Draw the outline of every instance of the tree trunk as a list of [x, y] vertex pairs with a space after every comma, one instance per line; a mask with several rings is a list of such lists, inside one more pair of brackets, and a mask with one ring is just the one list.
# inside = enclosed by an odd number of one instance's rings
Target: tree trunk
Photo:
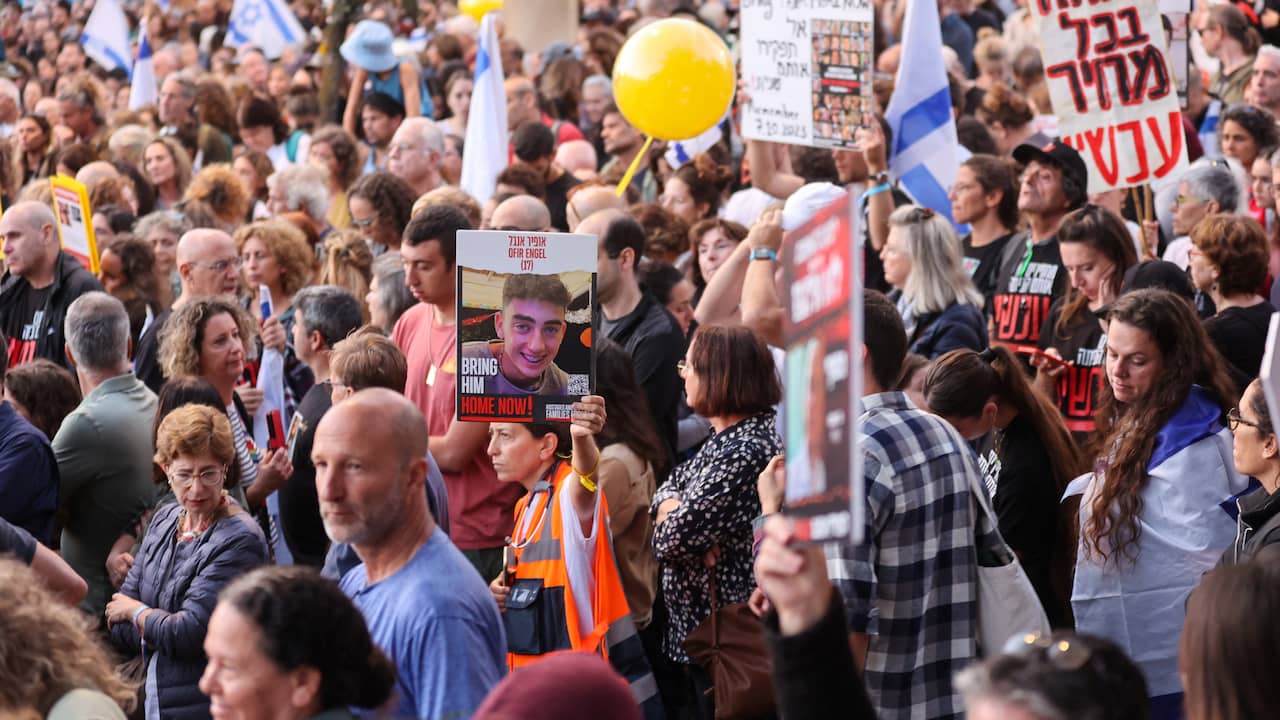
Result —
[[344, 104], [347, 96], [343, 81], [345, 74], [346, 64], [338, 50], [346, 37], [348, 27], [355, 19], [360, 6], [359, 0], [335, 0], [324, 35], [325, 62], [322, 70], [320, 82], [320, 101], [322, 110], [332, 122], [341, 123]]

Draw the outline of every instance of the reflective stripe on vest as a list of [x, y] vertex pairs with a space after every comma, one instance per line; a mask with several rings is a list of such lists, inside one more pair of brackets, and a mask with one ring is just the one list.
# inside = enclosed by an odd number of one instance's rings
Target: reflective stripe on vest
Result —
[[[646, 718], [661, 717], [661, 703], [656, 684], [626, 600], [613, 551], [609, 530], [607, 501], [601, 493], [596, 520], [597, 539], [592, 564], [596, 585], [592, 594], [594, 630], [584, 637], [581, 633], [577, 606], [569, 581], [563, 547], [563, 522], [559, 494], [566, 482], [578, 482], [568, 462], [562, 462], [553, 472], [553, 490], [542, 511], [551, 513], [548, 521], [541, 522], [537, 538], [515, 551], [518, 560], [513, 585], [522, 581], [541, 581], [540, 596], [526, 612], [560, 615], [535, 618], [534, 625], [547, 632], [538, 633], [543, 644], [540, 654], [507, 653], [509, 668], [514, 670], [532, 663], [552, 652], [568, 650], [602, 653], [628, 682]], [[518, 501], [515, 513], [517, 533], [523, 524], [522, 516], [533, 497], [532, 493]], [[510, 645], [516, 643], [513, 621], [515, 616], [510, 602], [504, 617]], [[543, 501], [537, 501], [529, 511], [538, 512]], [[536, 516], [531, 522], [531, 528], [538, 524]], [[563, 603], [563, 614], [558, 608]]]

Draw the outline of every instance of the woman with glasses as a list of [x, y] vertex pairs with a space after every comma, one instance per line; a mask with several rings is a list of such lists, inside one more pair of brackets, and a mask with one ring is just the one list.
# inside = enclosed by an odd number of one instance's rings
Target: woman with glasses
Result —
[[987, 346], [986, 324], [981, 311], [984, 299], [964, 269], [961, 244], [948, 220], [925, 207], [911, 205], [898, 208], [889, 217], [889, 236], [880, 252], [886, 281], [895, 288], [888, 297], [896, 302], [907, 331], [910, 351], [932, 359], [950, 350], [962, 348], [980, 351]]
[[347, 191], [347, 201], [350, 214], [350, 227], [358, 231], [369, 245], [375, 257], [389, 250], [399, 250], [402, 232], [411, 218], [416, 195], [411, 187], [402, 179], [384, 170], [362, 175]]
[[1275, 309], [1258, 292], [1266, 280], [1269, 255], [1263, 229], [1255, 220], [1243, 216], [1219, 214], [1203, 219], [1191, 233], [1192, 246], [1189, 252], [1189, 270], [1193, 285], [1212, 300], [1216, 313], [1204, 321], [1209, 338], [1227, 363], [1227, 369], [1240, 392], [1259, 374], [1271, 315]]
[[1236, 470], [1259, 481], [1262, 487], [1236, 500], [1238, 512], [1236, 538], [1234, 544], [1222, 555], [1221, 564], [1236, 564], [1251, 559], [1264, 547], [1280, 542], [1280, 495], [1275, 494], [1280, 487], [1280, 446], [1260, 381], [1254, 380], [1247, 386], [1238, 406], [1227, 413], [1227, 424], [1233, 435], [1233, 459]]
[[696, 290], [693, 305], [696, 306], [711, 279], [719, 269], [729, 258], [741, 242], [747, 237], [748, 229], [735, 222], [718, 218], [707, 218], [694, 224], [688, 234], [689, 243], [688, 250], [693, 260], [690, 264], [690, 276]]
[[1237, 528], [1222, 506], [1247, 488], [1248, 480], [1231, 464], [1232, 438], [1221, 418], [1235, 402], [1236, 390], [1189, 302], [1165, 290], [1143, 289], [1124, 294], [1109, 306], [1105, 363], [1107, 382], [1102, 388], [1091, 449], [1097, 458], [1094, 472], [1080, 477], [1068, 487], [1067, 495], [1080, 494], [1079, 541], [1072, 599], [1077, 630], [1111, 639], [1136, 660], [1145, 675], [1152, 698], [1152, 718], [1178, 718], [1182, 703], [1176, 642], [1183, 624], [1185, 595], [1231, 544]]
[[1059, 251], [1070, 282], [1067, 293], [1052, 304], [1038, 344], [1044, 355], [1034, 355], [1029, 359], [1036, 370], [1036, 383], [1046, 396], [1053, 398], [1069, 428], [1081, 443], [1094, 428], [1094, 417], [1102, 371], [1105, 335], [1096, 313], [1119, 296], [1125, 272], [1138, 261], [1131, 235], [1119, 216], [1097, 205], [1087, 205], [1065, 217], [1058, 232]]
[[696, 330], [684, 360], [678, 365], [690, 407], [709, 421], [714, 432], [693, 457], [677, 466], [653, 497], [650, 511], [655, 523], [653, 547], [660, 566], [661, 591], [669, 614], [662, 651], [684, 675], [687, 685], [680, 694], [693, 717], [713, 718], [714, 708], [705, 692], [710, 686], [711, 676], [686, 653], [683, 645], [689, 634], [711, 614], [710, 583], [716, 583], [720, 605], [747, 601], [756, 584], [752, 575], [753, 520], [762, 513], [756, 481], [771, 459], [781, 451], [773, 406], [781, 400], [781, 389], [773, 358], [763, 342], [746, 327], [709, 325]]
[[131, 656], [140, 654], [147, 673], [144, 686], [146, 718], [209, 718], [209, 702], [197, 686], [206, 666], [202, 643], [219, 591], [236, 577], [266, 562], [269, 555], [263, 533], [246, 512], [228, 498], [226, 491], [228, 470], [236, 460], [235, 439], [225, 413], [202, 405], [187, 405], [171, 412], [161, 424], [157, 435], [155, 460], [164, 470], [177, 502], [160, 508], [154, 516], [143, 545], [122, 586], [105, 609], [107, 620], [115, 647]]

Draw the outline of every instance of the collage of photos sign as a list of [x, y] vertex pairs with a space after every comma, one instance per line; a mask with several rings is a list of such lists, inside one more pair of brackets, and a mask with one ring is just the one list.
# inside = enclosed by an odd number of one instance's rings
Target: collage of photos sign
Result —
[[594, 389], [594, 357], [592, 348], [597, 242], [594, 236], [581, 234], [493, 231], [462, 231], [458, 233], [458, 364], [457, 397], [458, 416], [461, 421], [502, 422], [570, 422], [573, 402]]

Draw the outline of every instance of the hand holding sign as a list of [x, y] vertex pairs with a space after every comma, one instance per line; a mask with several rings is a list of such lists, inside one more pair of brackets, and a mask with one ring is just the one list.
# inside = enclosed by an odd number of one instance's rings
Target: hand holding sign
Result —
[[577, 437], [595, 436], [603, 429], [606, 420], [605, 401], [603, 397], [596, 395], [589, 395], [581, 398], [579, 402], [573, 403], [573, 417], [570, 429], [571, 435]]

